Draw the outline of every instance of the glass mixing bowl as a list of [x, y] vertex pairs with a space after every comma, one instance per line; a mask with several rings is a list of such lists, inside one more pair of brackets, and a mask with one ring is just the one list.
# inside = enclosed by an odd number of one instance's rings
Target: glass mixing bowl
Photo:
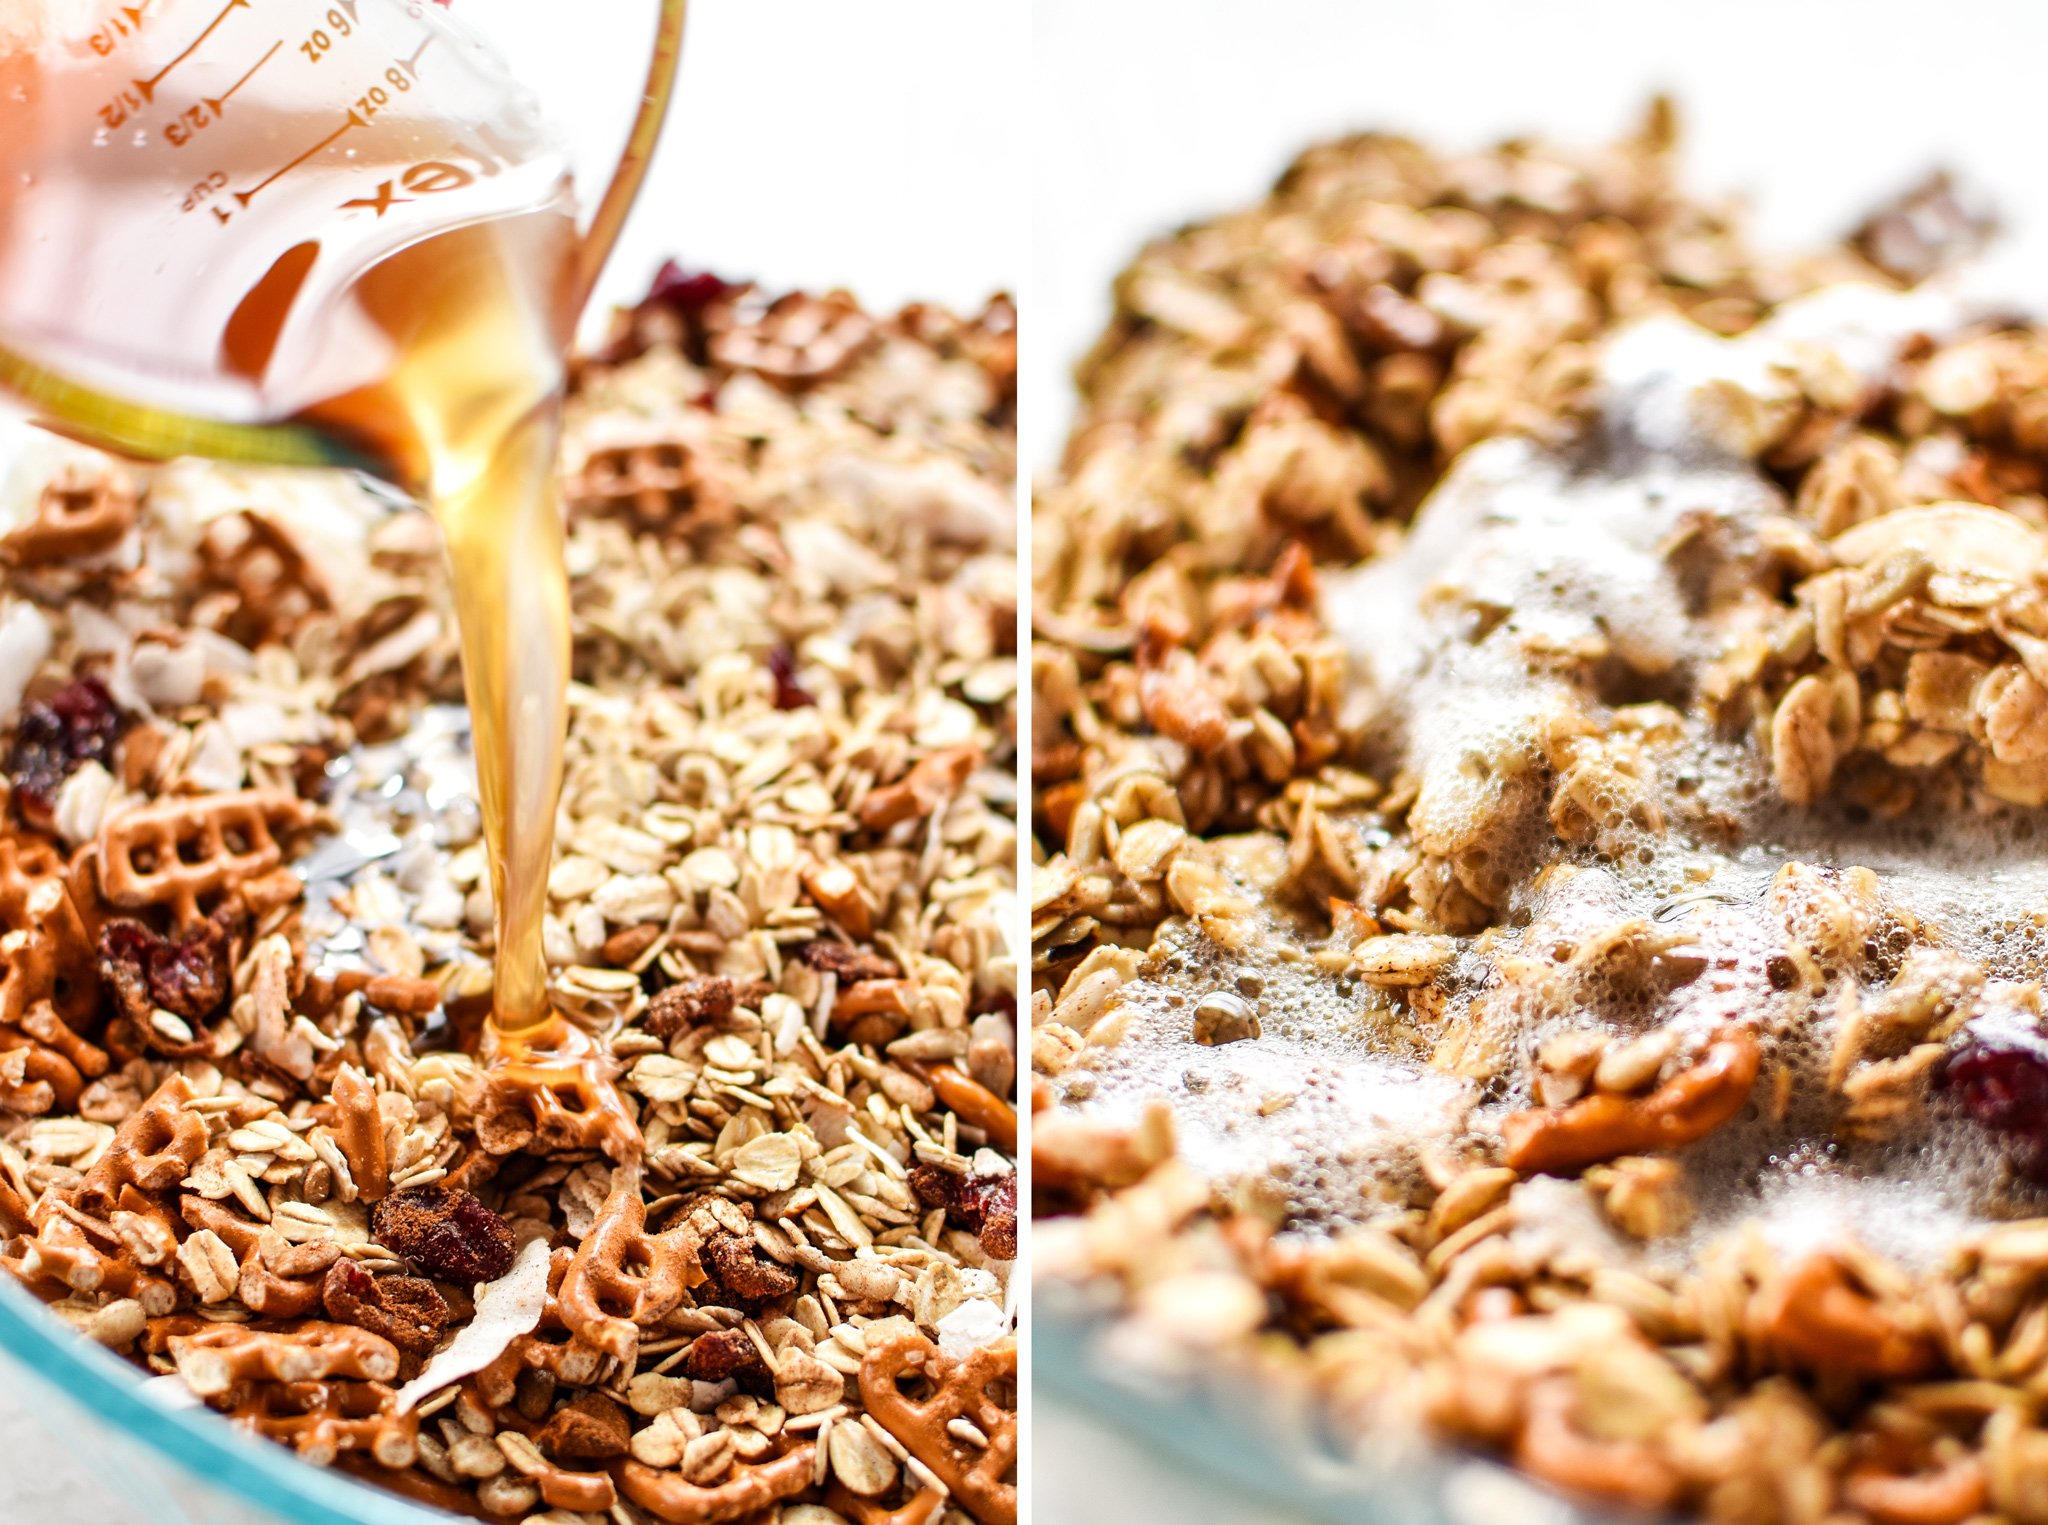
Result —
[[[24, 1409], [45, 1432], [151, 1525], [427, 1525], [450, 1518], [330, 1471], [303, 1464], [284, 1448], [249, 1436], [209, 1409], [169, 1407], [151, 1391], [141, 1370], [71, 1331], [8, 1277], [0, 1274], [0, 1351], [8, 1359], [0, 1379], [30, 1386]], [[76, 1517], [67, 1509], [48, 1514], [51, 1521]], [[13, 1449], [24, 1459], [32, 1452], [17, 1439]]]
[[[1081, 1299], [1039, 1287], [1033, 1311], [1032, 1406], [1040, 1421], [1032, 1473], [1033, 1517], [1066, 1525], [1125, 1525], [1134, 1520], [1171, 1518], [1192, 1525], [1614, 1525], [1622, 1517], [1566, 1499], [1489, 1458], [1432, 1443], [1417, 1434], [1388, 1432], [1342, 1451], [1312, 1413], [1245, 1374], [1214, 1366], [1168, 1375], [1137, 1370]], [[1085, 1481], [1067, 1471], [1080, 1456]]]

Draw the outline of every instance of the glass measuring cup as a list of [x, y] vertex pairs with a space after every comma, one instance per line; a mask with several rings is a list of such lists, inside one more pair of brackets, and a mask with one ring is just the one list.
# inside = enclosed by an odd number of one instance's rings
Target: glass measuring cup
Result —
[[[534, 100], [443, 0], [138, 0], [78, 7], [71, 0], [0, 0], [0, 383], [46, 420], [99, 444], [146, 458], [188, 454], [283, 464], [357, 466], [416, 492], [421, 483], [345, 429], [294, 419], [312, 405], [373, 381], [391, 364], [391, 343], [346, 300], [367, 272], [401, 251], [455, 230], [573, 206], [568, 155]], [[669, 102], [679, 58], [685, 0], [660, 0], [652, 61], [623, 159], [582, 235], [562, 289], [530, 321], [564, 331], [587, 299], [642, 181]]]

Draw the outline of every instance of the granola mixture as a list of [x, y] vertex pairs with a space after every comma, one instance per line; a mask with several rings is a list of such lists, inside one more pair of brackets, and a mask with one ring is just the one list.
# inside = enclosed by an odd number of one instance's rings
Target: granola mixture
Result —
[[1413, 1421], [1583, 1496], [1735, 1522], [2048, 1520], [2048, 1172], [2048, 880], [2038, 816], [2048, 790], [2048, 334], [1982, 297], [1984, 223], [1941, 181], [1883, 210], [1841, 247], [1792, 260], [1753, 254], [1734, 220], [1676, 190], [1666, 112], [1634, 139], [1588, 155], [1522, 143], [1463, 159], [1368, 135], [1307, 152], [1262, 205], [1162, 239], [1119, 279], [1117, 317], [1083, 368], [1080, 422], [1034, 516], [1033, 1267], [1042, 1292], [1105, 1315], [1117, 1358], [1193, 1373], [1240, 1367], [1320, 1402], [1348, 1434]]
[[840, 295], [780, 297], [672, 269], [577, 378], [567, 461], [577, 680], [547, 937], [559, 1004], [607, 1045], [645, 1140], [644, 1163], [614, 1167], [591, 1098], [484, 1073], [470, 1053], [488, 1003], [490, 912], [446, 585], [432, 523], [343, 480], [182, 465], [143, 472], [37, 435], [0, 457], [0, 706], [8, 725], [0, 854], [0, 1262], [76, 1328], [158, 1374], [165, 1401], [203, 1402], [304, 1456], [458, 1513], [517, 1520], [1015, 1525], [1015, 948], [1014, 313], [1000, 300], [972, 320], [918, 307], [878, 319]]

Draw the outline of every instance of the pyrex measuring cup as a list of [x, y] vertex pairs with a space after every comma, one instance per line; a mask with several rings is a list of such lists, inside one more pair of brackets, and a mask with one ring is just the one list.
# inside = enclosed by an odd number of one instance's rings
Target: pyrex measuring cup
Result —
[[[381, 466], [352, 452], [344, 436], [284, 421], [316, 401], [341, 396], [389, 368], [389, 338], [350, 316], [341, 297], [378, 263], [437, 234], [568, 202], [569, 157], [538, 104], [443, 0], [0, 0], [0, 383], [44, 417], [101, 445], [152, 458], [186, 453], [276, 463]], [[641, 182], [664, 116], [678, 64], [685, 0], [662, 0], [642, 108], [611, 186], [597, 202], [560, 305], [571, 318], [587, 298]]]

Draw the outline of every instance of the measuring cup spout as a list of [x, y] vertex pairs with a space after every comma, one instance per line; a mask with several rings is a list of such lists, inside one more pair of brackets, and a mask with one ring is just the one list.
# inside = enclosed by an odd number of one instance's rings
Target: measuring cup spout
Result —
[[[357, 468], [417, 491], [378, 439], [351, 432], [350, 399], [378, 381], [405, 338], [362, 304], [371, 273], [423, 244], [477, 224], [545, 215], [567, 235], [558, 277], [531, 321], [546, 343], [564, 343], [589, 300], [645, 180], [677, 80], [687, 0], [655, 0], [653, 47], [635, 119], [616, 167], [577, 231], [567, 146], [472, 28], [485, 8], [424, 5], [414, 0], [324, 0], [288, 26], [252, 0], [158, 0], [122, 9], [81, 36], [71, 14], [29, 33], [0, 26], [0, 392], [20, 398], [40, 419], [96, 445], [143, 460], [194, 455], [256, 463]], [[340, 400], [339, 415], [313, 419], [310, 410]]]

